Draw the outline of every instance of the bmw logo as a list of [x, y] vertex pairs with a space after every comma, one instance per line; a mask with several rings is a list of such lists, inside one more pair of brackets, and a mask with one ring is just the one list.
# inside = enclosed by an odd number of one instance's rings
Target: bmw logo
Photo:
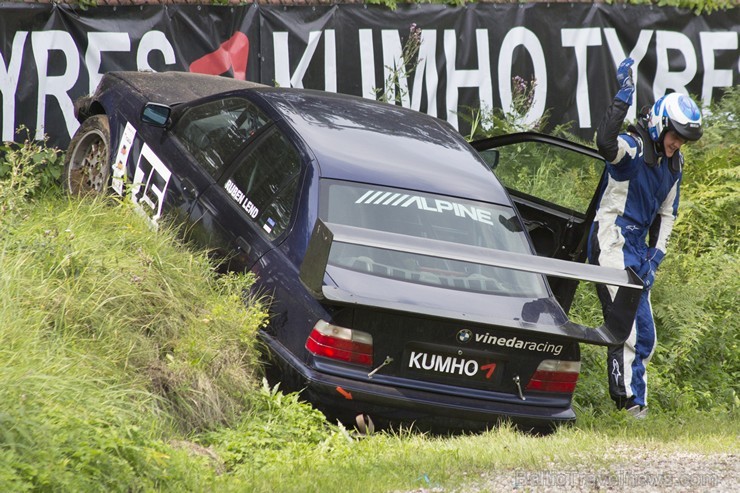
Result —
[[461, 329], [457, 334], [457, 340], [462, 343], [467, 343], [472, 337], [472, 333], [470, 330], [466, 329]]

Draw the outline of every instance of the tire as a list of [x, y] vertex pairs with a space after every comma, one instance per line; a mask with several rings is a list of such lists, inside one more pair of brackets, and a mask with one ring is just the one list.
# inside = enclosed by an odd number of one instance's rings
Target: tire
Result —
[[69, 144], [65, 158], [64, 175], [64, 187], [70, 194], [77, 195], [93, 194], [102, 195], [107, 193], [111, 175], [110, 148], [110, 127], [107, 115], [93, 115], [84, 121], [75, 134]]

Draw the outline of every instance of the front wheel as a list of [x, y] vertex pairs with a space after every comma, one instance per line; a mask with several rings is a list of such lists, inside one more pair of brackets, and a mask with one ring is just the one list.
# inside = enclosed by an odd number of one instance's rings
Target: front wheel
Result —
[[91, 194], [106, 194], [111, 175], [110, 156], [110, 128], [108, 119], [106, 115], [94, 115], [84, 121], [71, 140], [65, 157], [64, 180], [64, 186], [69, 193], [78, 195]]

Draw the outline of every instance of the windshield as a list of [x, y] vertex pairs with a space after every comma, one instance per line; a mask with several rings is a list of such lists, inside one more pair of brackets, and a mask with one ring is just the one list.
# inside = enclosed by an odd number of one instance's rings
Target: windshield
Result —
[[[509, 207], [426, 193], [369, 185], [326, 180], [323, 184], [322, 218], [327, 222], [487, 248], [496, 256], [496, 250], [530, 254], [531, 250], [514, 210]], [[541, 298], [548, 296], [543, 276], [535, 274], [447, 259], [371, 247], [334, 242], [329, 259], [330, 265], [379, 276], [420, 284], [434, 285], [457, 290]]]

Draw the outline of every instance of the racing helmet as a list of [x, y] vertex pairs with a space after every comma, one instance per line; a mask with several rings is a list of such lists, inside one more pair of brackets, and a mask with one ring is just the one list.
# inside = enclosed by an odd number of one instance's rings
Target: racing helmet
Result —
[[693, 100], [686, 95], [675, 92], [664, 96], [657, 100], [649, 111], [648, 116], [648, 129], [651, 139], [661, 145], [666, 131], [673, 130], [686, 141], [695, 141], [700, 139], [703, 133], [701, 111]]

